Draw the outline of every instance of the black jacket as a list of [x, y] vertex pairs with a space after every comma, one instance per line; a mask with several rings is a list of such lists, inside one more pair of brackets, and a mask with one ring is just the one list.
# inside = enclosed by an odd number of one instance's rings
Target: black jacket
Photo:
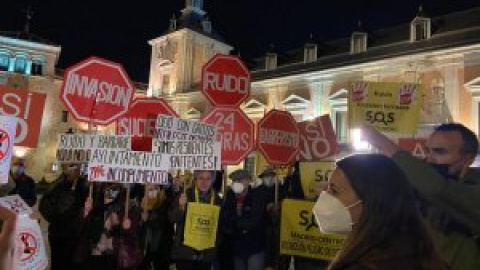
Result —
[[31, 207], [33, 207], [37, 201], [36, 190], [36, 185], [34, 180], [29, 176], [25, 174], [21, 174], [21, 175], [17, 177], [13, 177], [15, 185], [14, 189], [9, 192], [9, 195], [17, 194]]
[[230, 189], [227, 193], [220, 217], [220, 228], [225, 235], [230, 238], [235, 256], [244, 257], [244, 258], [257, 253], [266, 251], [266, 229], [269, 222], [269, 218], [266, 211], [266, 206], [268, 199], [259, 189], [250, 189], [246, 195], [243, 204], [241, 215], [237, 215], [236, 200], [235, 194]]
[[39, 210], [42, 215], [49, 223], [49, 232], [50, 236], [57, 237], [75, 238], [78, 237], [78, 221], [88, 193], [88, 188], [86, 180], [83, 178], [79, 178], [75, 190], [72, 190], [72, 186], [73, 182], [67, 180], [65, 175], [61, 175], [52, 188], [40, 199]]

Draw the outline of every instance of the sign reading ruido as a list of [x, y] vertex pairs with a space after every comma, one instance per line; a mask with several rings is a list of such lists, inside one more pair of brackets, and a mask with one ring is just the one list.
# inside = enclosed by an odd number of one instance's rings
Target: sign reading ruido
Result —
[[132, 141], [132, 150], [139, 151], [151, 151], [152, 139], [155, 133], [155, 128], [158, 115], [165, 115], [178, 117], [178, 114], [161, 98], [135, 98], [127, 113], [117, 120], [116, 125], [116, 135], [129, 135], [133, 136]]
[[18, 124], [15, 139], [15, 145], [33, 148], [37, 147], [41, 124], [42, 122], [44, 108], [45, 104], [46, 94], [33, 92], [23, 89], [16, 89], [5, 86], [0, 86], [0, 115], [12, 116], [17, 117]]
[[60, 98], [77, 121], [89, 122], [98, 125], [107, 125], [109, 124], [127, 112], [135, 92], [135, 88], [122, 66], [119, 64], [95, 57], [91, 57], [68, 68], [65, 73]]
[[215, 107], [214, 109], [207, 113], [202, 122], [216, 126], [218, 130], [218, 135], [217, 140], [221, 142], [222, 149], [221, 160], [222, 165], [236, 165], [243, 161], [246, 157], [253, 150], [254, 144], [254, 123], [247, 117], [243, 111], [237, 108], [227, 107]]
[[59, 163], [69, 163], [88, 162], [92, 152], [92, 149], [110, 149], [131, 150], [131, 136], [94, 135], [84, 134], [59, 134], [58, 137], [56, 158]]
[[299, 130], [294, 118], [289, 112], [276, 110], [271, 110], [259, 121], [257, 134], [258, 138], [257, 142], [257, 146], [270, 164], [291, 164], [298, 152], [299, 144]]
[[217, 54], [208, 62], [202, 67], [202, 79], [201, 77], [202, 92], [213, 105], [238, 106], [250, 96], [250, 72], [241, 60], [240, 58], [230, 55]]

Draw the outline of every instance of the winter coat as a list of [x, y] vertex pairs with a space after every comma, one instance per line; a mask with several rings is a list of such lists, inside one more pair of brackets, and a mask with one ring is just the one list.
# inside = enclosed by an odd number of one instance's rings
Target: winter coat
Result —
[[[198, 251], [183, 244], [186, 214], [188, 206], [188, 202], [195, 202], [195, 193], [193, 188], [191, 188], [186, 191], [187, 199], [187, 205], [184, 210], [181, 210], [178, 201], [181, 193], [176, 197], [174, 199], [168, 213], [169, 220], [174, 226], [175, 230], [172, 251], [172, 260], [196, 260], [210, 262], [216, 257], [216, 247], [203, 250], [204, 251]], [[221, 198], [213, 191], [214, 199], [214, 205], [221, 206]], [[210, 191], [207, 196], [199, 199], [201, 203], [210, 204]], [[219, 242], [218, 232], [216, 242]]]
[[469, 172], [460, 180], [452, 179], [447, 179], [438, 173], [428, 164], [404, 151], [398, 151], [392, 158], [403, 171], [406, 175], [408, 180], [421, 197], [426, 203], [426, 219], [431, 228], [434, 241], [441, 254], [454, 270], [463, 270], [480, 269], [480, 246], [478, 242], [478, 237], [480, 233], [480, 170], [476, 168], [470, 168]]
[[223, 233], [229, 237], [232, 244], [234, 255], [239, 257], [246, 258], [251, 255], [266, 251], [267, 224], [269, 226], [269, 217], [266, 210], [267, 198], [261, 189], [250, 189], [245, 196], [240, 215], [237, 214], [236, 196], [230, 189], [227, 193], [225, 201], [222, 207], [220, 218], [220, 227]]

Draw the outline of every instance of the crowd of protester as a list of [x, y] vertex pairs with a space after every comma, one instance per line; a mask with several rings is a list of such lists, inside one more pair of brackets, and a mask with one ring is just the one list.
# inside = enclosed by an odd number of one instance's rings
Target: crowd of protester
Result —
[[[39, 211], [48, 223], [48, 240], [50, 247], [50, 270], [80, 270], [84, 269], [121, 270], [261, 270], [270, 269], [287, 270], [388, 269], [453, 270], [480, 269], [480, 250], [478, 237], [480, 230], [480, 179], [477, 170], [470, 167], [477, 153], [478, 140], [475, 134], [460, 124], [439, 125], [427, 142], [426, 160], [421, 160], [400, 149], [396, 144], [374, 129], [365, 127], [366, 139], [381, 150], [383, 154], [356, 154], [337, 161], [337, 166], [329, 180], [316, 188], [316, 198], [307, 198], [303, 192], [299, 162], [285, 178], [280, 178], [272, 168], [267, 168], [256, 177], [246, 170], [237, 170], [224, 177], [223, 172], [195, 171], [190, 177], [169, 174], [169, 183], [165, 185], [151, 185], [107, 183], [88, 183], [79, 164], [64, 165], [62, 174], [51, 189], [38, 202]], [[320, 230], [326, 234], [347, 234], [344, 246], [332, 261], [283, 255], [279, 252], [281, 201], [287, 198], [316, 202], [313, 211]], [[184, 240], [188, 226], [187, 211], [195, 203], [219, 208], [214, 244], [199, 249]], [[24, 173], [23, 161], [16, 160], [12, 169], [12, 184], [10, 194], [19, 194], [29, 205], [34, 205], [34, 181]], [[0, 241], [1, 267], [10, 263], [5, 254], [11, 252], [11, 234], [14, 230], [15, 217], [0, 207], [0, 219], [4, 220]], [[228, 187], [222, 186], [226, 177], [232, 182]]]

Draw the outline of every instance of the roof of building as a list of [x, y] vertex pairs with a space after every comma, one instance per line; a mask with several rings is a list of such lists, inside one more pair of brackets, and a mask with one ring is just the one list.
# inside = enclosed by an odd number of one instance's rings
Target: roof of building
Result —
[[203, 15], [195, 12], [183, 12], [181, 16], [177, 20], [177, 24], [175, 29], [168, 28], [165, 34], [171, 33], [183, 29], [189, 29], [223, 43], [226, 43], [225, 39], [212, 27], [210, 31], [205, 31], [203, 24], [204, 21], [209, 20], [208, 16]]
[[55, 46], [59, 46], [59, 45], [31, 32], [19, 31], [0, 31], [0, 36], [2, 36], [27, 41], [44, 44], [47, 45]]
[[[265, 71], [265, 57], [258, 58], [246, 63], [252, 71], [253, 80], [269, 79], [289, 75], [293, 75], [313, 71], [323, 70], [343, 66], [359, 64], [382, 59], [399, 56], [469, 45], [480, 43], [480, 7], [431, 18], [431, 38], [410, 42], [410, 22], [389, 28], [370, 32], [366, 31], [367, 35], [367, 48], [366, 52], [350, 54], [350, 37], [324, 42], [317, 42], [317, 60], [309, 63], [304, 63], [304, 48], [298, 48], [277, 54], [277, 68]], [[312, 39], [307, 42], [312, 44]]]

